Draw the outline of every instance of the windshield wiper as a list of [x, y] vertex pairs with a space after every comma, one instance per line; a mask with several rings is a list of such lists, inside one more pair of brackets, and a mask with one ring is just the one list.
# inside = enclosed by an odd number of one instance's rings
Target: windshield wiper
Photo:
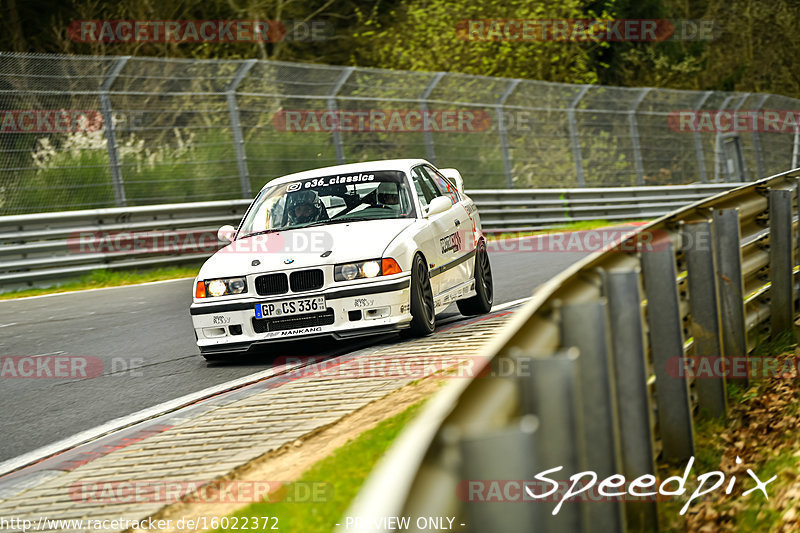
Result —
[[250, 233], [239, 238], [246, 238], [250, 237], [255, 236], [272, 233], [282, 231], [282, 229], [278, 228], [271, 228], [273, 229], [268, 229]]
[[363, 221], [374, 220], [378, 220], [378, 219], [370, 217], [347, 217], [343, 218], [338, 218], [332, 219], [336, 221], [351, 222]]
[[311, 227], [315, 227], [322, 226], [330, 224], [334, 224], [342, 222], [352, 222], [359, 221], [374, 220], [373, 218], [365, 217], [346, 217], [344, 218], [335, 218], [324, 220], [317, 221], [304, 226], [300, 226], [291, 229], [299, 229]]

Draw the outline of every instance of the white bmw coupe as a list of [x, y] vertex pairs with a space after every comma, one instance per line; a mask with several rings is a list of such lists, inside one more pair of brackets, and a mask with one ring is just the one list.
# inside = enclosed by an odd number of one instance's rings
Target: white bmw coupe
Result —
[[398, 331], [415, 337], [433, 333], [437, 314], [454, 302], [465, 316], [487, 313], [492, 307], [493, 287], [490, 263], [476, 205], [464, 192], [462, 179], [457, 169], [438, 169], [423, 159], [404, 159], [341, 165], [288, 175], [268, 182], [251, 203], [237, 230], [231, 226], [220, 227], [218, 237], [230, 243], [206, 261], [195, 280], [193, 300], [190, 311], [200, 351], [209, 360], [271, 342], [316, 336], [331, 336], [339, 339]]

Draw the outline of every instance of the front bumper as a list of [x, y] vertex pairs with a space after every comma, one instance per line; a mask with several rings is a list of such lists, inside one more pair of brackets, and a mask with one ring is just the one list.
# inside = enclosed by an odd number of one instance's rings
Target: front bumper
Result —
[[[196, 302], [189, 308], [198, 343], [201, 353], [241, 352], [260, 344], [303, 338], [330, 336], [341, 339], [396, 331], [408, 327], [411, 320], [410, 307], [410, 275], [386, 280], [365, 282], [340, 288], [329, 288], [317, 291], [286, 294], [275, 297], [252, 297], [219, 302]], [[325, 296], [327, 309], [323, 312], [259, 320], [255, 318], [255, 306], [259, 304], [321, 295]]]

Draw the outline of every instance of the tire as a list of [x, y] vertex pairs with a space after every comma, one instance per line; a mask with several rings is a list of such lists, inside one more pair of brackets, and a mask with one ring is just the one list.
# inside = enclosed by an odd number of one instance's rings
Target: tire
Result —
[[477, 249], [476, 253], [474, 275], [475, 281], [476, 295], [470, 298], [456, 302], [458, 308], [461, 313], [466, 316], [485, 314], [491, 310], [493, 302], [493, 284], [491, 268], [485, 242], [481, 241]]
[[417, 254], [412, 265], [410, 307], [412, 319], [409, 329], [405, 332], [407, 336], [416, 337], [422, 337], [431, 334], [434, 330], [436, 321], [434, 303], [428, 268], [426, 263], [421, 255]]

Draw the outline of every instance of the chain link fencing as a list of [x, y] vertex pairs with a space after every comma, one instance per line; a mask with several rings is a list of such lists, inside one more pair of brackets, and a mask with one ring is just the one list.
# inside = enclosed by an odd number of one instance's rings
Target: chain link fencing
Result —
[[0, 215], [92, 208], [248, 198], [272, 177], [339, 163], [378, 159], [423, 157], [440, 166], [460, 168], [469, 188], [590, 187], [744, 181], [798, 166], [798, 131], [685, 131], [677, 127], [676, 112], [706, 110], [800, 110], [797, 100], [776, 95], [574, 85], [446, 73], [400, 71], [251, 60], [200, 60], [0, 53]]

